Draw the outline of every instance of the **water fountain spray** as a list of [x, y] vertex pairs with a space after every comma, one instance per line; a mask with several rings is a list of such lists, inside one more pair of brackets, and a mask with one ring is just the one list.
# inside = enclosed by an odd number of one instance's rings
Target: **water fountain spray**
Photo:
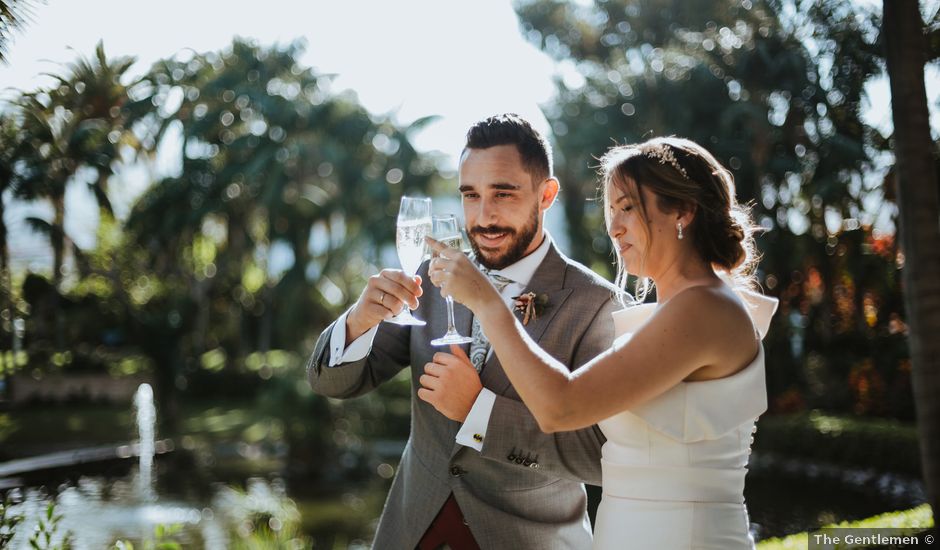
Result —
[[149, 384], [144, 383], [140, 385], [135, 395], [134, 400], [139, 437], [139, 472], [137, 482], [137, 497], [144, 502], [151, 502], [156, 501], [153, 478], [153, 464], [155, 449], [155, 425], [156, 413], [153, 401], [153, 390]]

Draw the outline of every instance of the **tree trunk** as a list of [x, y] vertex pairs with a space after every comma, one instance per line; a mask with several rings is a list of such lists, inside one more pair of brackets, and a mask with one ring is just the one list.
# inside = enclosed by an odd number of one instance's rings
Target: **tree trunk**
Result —
[[64, 223], [65, 207], [64, 202], [65, 198], [64, 193], [60, 196], [56, 196], [51, 199], [54, 211], [54, 217], [51, 226], [50, 240], [53, 248], [53, 268], [52, 281], [55, 289], [59, 290], [62, 277], [64, 258], [67, 243], [65, 234]]
[[[14, 345], [15, 335], [15, 310], [13, 302], [12, 269], [9, 263], [9, 251], [7, 241], [8, 235], [6, 227], [3, 221], [4, 210], [2, 200], [0, 196], [0, 301], [0, 352], [0, 380], [6, 381], [5, 387], [9, 393], [9, 382], [7, 378], [12, 372], [16, 361]], [[5, 327], [9, 329], [8, 333], [4, 335]], [[0, 398], [5, 397], [1, 393]], [[2, 312], [6, 312], [5, 317]]]
[[50, 237], [54, 254], [52, 281], [54, 293], [54, 318], [53, 322], [55, 347], [57, 351], [65, 350], [65, 317], [61, 309], [61, 285], [65, 252], [67, 244], [67, 238], [65, 233], [64, 224], [65, 207], [64, 203], [65, 197], [64, 192], [60, 195], [52, 198], [54, 213]]
[[590, 263], [591, 253], [593, 246], [593, 239], [585, 221], [588, 198], [583, 191], [581, 182], [576, 180], [576, 170], [569, 170], [561, 196], [570, 240], [568, 253], [579, 262]]
[[937, 176], [933, 157], [924, 76], [926, 46], [923, 23], [916, 0], [885, 0], [883, 28], [892, 101], [901, 248], [905, 259], [902, 273], [913, 373], [912, 379], [924, 475], [930, 503], [936, 516], [940, 503], [940, 377], [940, 290], [940, 198], [938, 194]]

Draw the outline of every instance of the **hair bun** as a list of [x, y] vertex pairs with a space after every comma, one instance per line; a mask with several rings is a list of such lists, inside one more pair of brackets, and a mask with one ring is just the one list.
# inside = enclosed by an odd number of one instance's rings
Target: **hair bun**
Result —
[[712, 240], [712, 250], [714, 255], [711, 259], [712, 263], [730, 272], [735, 270], [747, 261], [749, 257], [749, 245], [752, 240], [749, 235], [749, 216], [745, 210], [736, 205], [719, 221]]

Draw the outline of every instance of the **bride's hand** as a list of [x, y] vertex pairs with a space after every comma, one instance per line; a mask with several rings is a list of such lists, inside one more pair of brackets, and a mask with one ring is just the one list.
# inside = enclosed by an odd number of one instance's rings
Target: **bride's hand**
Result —
[[484, 274], [460, 251], [449, 247], [430, 237], [426, 237], [426, 242], [432, 252], [438, 255], [431, 260], [429, 267], [429, 277], [431, 282], [441, 289], [442, 296], [450, 296], [456, 301], [461, 303], [476, 313], [490, 300], [500, 301], [499, 294]]

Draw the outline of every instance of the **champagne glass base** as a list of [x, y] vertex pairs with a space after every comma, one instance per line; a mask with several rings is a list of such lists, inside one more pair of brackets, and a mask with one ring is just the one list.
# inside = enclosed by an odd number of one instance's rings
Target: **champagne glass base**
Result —
[[462, 344], [470, 343], [474, 340], [471, 337], [463, 336], [455, 331], [445, 334], [443, 337], [432, 340], [430, 343], [435, 346], [441, 346], [455, 344], [459, 345]]
[[422, 326], [426, 325], [426, 322], [412, 316], [408, 308], [405, 308], [397, 315], [387, 320], [387, 322], [400, 325], [411, 326]]

